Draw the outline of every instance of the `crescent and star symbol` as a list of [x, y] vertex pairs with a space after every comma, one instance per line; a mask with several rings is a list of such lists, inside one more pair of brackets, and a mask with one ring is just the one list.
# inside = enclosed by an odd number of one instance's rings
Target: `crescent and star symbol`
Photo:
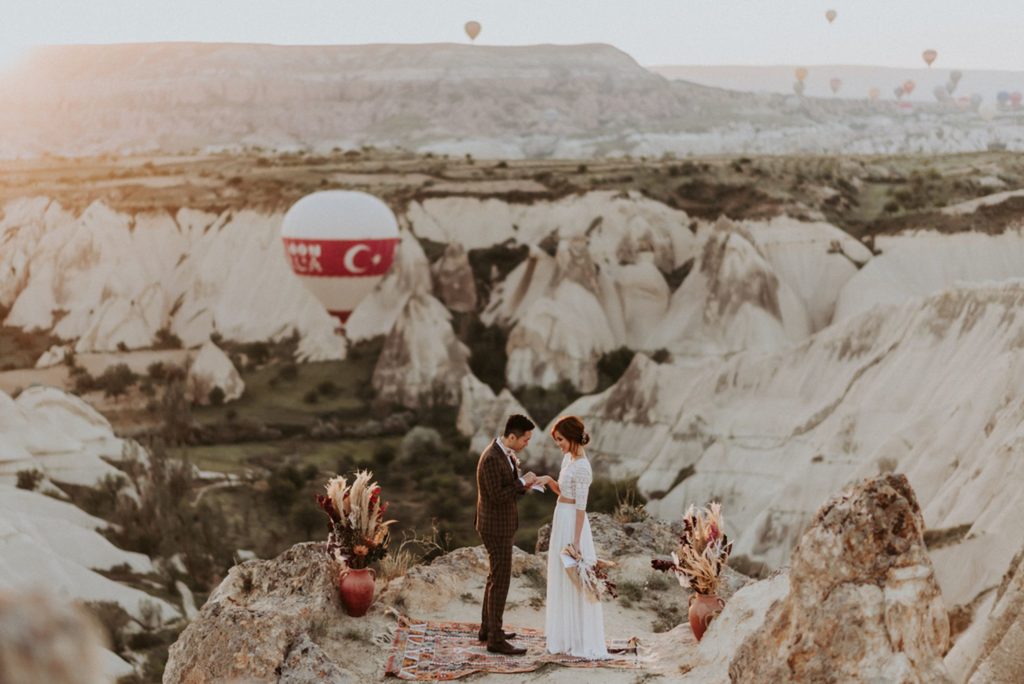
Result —
[[[352, 246], [346, 253], [343, 258], [343, 264], [346, 270], [354, 274], [360, 274], [366, 272], [367, 268], [361, 268], [356, 265], [355, 260], [356, 256], [362, 252], [368, 252], [372, 251], [370, 247], [364, 244]], [[376, 266], [380, 264], [382, 257], [380, 254], [374, 254], [371, 258], [372, 265]]]

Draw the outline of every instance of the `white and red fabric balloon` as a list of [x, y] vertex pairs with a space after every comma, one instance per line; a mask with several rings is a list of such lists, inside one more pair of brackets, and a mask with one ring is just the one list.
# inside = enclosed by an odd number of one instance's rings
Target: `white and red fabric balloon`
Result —
[[392, 210], [380, 199], [362, 192], [334, 190], [316, 192], [297, 201], [285, 214], [281, 231], [285, 252], [294, 273], [328, 311], [343, 325], [360, 301], [369, 294], [391, 267], [399, 239], [398, 223]]

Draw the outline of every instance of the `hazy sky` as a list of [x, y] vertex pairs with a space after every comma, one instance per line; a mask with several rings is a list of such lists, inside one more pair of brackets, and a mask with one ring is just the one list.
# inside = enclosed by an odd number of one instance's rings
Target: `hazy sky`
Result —
[[[813, 64], [829, 63], [922, 66], [920, 54], [927, 47], [940, 51], [936, 67], [1024, 70], [1024, 0], [636, 0], [0, 0], [0, 65], [6, 65], [27, 46], [49, 44], [171, 41], [260, 42], [283, 44], [326, 44], [468, 42], [462, 27], [469, 18], [481, 22], [483, 30], [477, 41], [483, 45], [607, 42], [631, 54], [640, 64]], [[829, 26], [823, 14], [832, 7], [840, 16]]]

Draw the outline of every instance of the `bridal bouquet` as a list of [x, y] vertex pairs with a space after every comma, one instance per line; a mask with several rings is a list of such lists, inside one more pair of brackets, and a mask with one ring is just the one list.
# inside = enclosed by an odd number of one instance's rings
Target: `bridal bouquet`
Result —
[[317, 503], [329, 518], [328, 553], [345, 567], [360, 569], [385, 556], [389, 538], [389, 528], [395, 521], [382, 519], [389, 504], [380, 498], [381, 488], [372, 479], [372, 472], [358, 471], [351, 486], [342, 475], [331, 479], [326, 486], [327, 495], [316, 495]]
[[614, 598], [618, 596], [616, 584], [609, 579], [605, 569], [616, 566], [614, 562], [597, 559], [596, 563], [592, 564], [585, 562], [581, 554], [573, 545], [569, 544], [561, 552], [565, 569], [574, 585], [581, 591], [586, 598], [592, 602], [598, 602], [607, 597]]
[[679, 538], [679, 544], [670, 561], [658, 559], [652, 560], [652, 567], [657, 570], [675, 573], [680, 584], [689, 587], [698, 594], [712, 595], [717, 592], [720, 573], [726, 566], [733, 545], [722, 531], [723, 527], [720, 503], [714, 502], [698, 510], [691, 504], [683, 517], [683, 531]]

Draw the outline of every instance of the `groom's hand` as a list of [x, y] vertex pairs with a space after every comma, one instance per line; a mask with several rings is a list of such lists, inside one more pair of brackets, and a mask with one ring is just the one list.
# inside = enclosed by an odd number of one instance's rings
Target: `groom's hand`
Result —
[[536, 474], [531, 471], [526, 473], [523, 477], [524, 484], [528, 487], [533, 485], [537, 480]]

